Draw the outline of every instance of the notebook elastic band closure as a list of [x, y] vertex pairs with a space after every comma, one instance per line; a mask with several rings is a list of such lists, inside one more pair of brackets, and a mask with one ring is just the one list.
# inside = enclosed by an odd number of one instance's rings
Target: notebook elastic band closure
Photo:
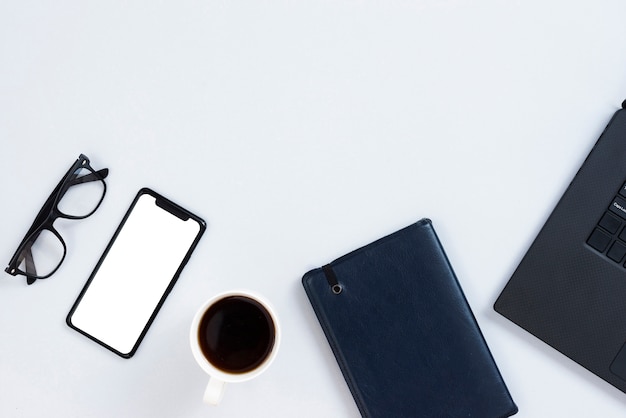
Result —
[[330, 264], [327, 264], [322, 267], [323, 272], [331, 289], [333, 293], [337, 295], [341, 293], [343, 289], [336, 276]]

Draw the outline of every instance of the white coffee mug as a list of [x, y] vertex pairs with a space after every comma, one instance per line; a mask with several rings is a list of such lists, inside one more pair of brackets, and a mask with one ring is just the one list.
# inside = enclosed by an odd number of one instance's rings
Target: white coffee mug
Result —
[[[226, 383], [244, 382], [258, 376], [268, 368], [276, 356], [280, 344], [281, 334], [279, 322], [275, 311], [269, 302], [262, 296], [253, 292], [245, 290], [233, 290], [216, 295], [207, 301], [199, 308], [192, 321], [190, 332], [190, 342], [191, 350], [195, 359], [200, 366], [210, 377], [209, 381], [204, 394], [204, 402], [213, 405], [218, 405], [223, 395]], [[241, 318], [248, 318], [237, 311], [238, 307], [256, 312], [256, 308], [263, 313], [263, 318], [267, 320], [269, 331], [274, 337], [261, 340], [268, 343], [264, 345], [263, 354], [254, 363], [240, 369], [231, 369], [230, 364], [220, 363], [223, 358], [218, 351], [217, 355], [211, 348], [231, 335], [239, 333], [256, 335], [255, 329], [250, 330], [245, 323], [242, 323]], [[222, 328], [228, 334], [217, 339], [215, 332]], [[229, 317], [234, 319], [223, 327], [220, 321]], [[245, 307], [240, 303], [249, 302], [254, 308]], [[226, 344], [228, 348], [239, 345], [236, 340], [234, 344]], [[245, 345], [250, 338], [246, 339], [247, 335], [243, 335]], [[241, 354], [232, 358], [242, 358]], [[207, 327], [212, 327], [210, 333]]]

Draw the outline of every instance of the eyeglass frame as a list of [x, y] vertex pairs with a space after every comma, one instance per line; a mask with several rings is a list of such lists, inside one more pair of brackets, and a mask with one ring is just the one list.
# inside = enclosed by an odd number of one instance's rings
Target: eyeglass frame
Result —
[[[23, 238], [5, 270], [9, 274], [14, 276], [21, 275], [26, 277], [28, 286], [38, 279], [45, 279], [51, 277], [59, 268], [67, 255], [67, 245], [60, 234], [53, 225], [56, 220], [60, 218], [75, 220], [81, 220], [93, 215], [100, 206], [106, 194], [106, 184], [104, 180], [108, 175], [108, 167], [97, 171], [91, 167], [89, 158], [83, 154], [80, 155], [56, 186], [41, 208], [31, 226]], [[71, 186], [93, 181], [101, 181], [103, 186], [102, 196], [92, 211], [85, 215], [77, 216], [65, 214], [58, 208], [58, 204]], [[57, 266], [50, 273], [41, 276], [37, 275], [31, 250], [27, 246], [32, 246], [42, 232], [47, 230], [55, 235], [63, 245], [63, 255]], [[74, 174], [81, 168], [87, 169], [91, 173], [78, 178]], [[26, 264], [26, 272], [19, 268], [23, 260]]]

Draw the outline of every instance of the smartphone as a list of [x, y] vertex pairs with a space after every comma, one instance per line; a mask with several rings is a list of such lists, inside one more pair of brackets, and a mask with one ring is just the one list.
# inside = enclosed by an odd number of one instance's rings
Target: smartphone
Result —
[[150, 189], [144, 188], [139, 191], [65, 320], [70, 327], [123, 357], [128, 358], [133, 356], [190, 257], [206, 228], [206, 223], [198, 217]]

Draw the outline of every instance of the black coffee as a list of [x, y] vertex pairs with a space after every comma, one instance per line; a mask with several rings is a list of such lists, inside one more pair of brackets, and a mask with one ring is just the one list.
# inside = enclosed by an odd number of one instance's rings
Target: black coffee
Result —
[[271, 351], [274, 343], [275, 333], [273, 322], [270, 315], [262, 305], [254, 300], [243, 296], [230, 296], [217, 302], [206, 311], [200, 322], [198, 334], [200, 348], [207, 360], [215, 367], [229, 373], [244, 373], [252, 370], [261, 365]]

